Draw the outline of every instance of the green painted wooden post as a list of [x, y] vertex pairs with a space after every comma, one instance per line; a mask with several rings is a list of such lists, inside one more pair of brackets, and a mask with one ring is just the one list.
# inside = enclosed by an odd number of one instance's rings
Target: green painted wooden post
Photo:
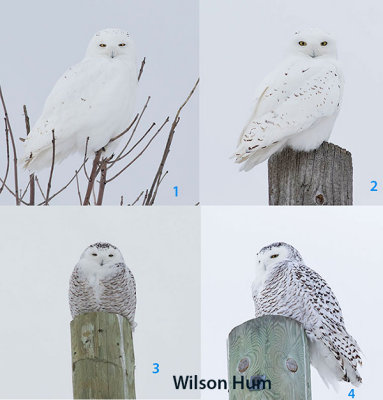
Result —
[[136, 399], [134, 378], [135, 362], [131, 328], [127, 319], [119, 315], [99, 312], [78, 315], [71, 323], [72, 365], [73, 394], [75, 399]]
[[[294, 320], [280, 316], [264, 316], [246, 322], [236, 327], [230, 332], [228, 342], [229, 400], [251, 400], [255, 399], [274, 400], [311, 400], [310, 361], [307, 338], [302, 325]], [[249, 390], [245, 384], [252, 388], [252, 377], [263, 377], [256, 380], [260, 390]]]

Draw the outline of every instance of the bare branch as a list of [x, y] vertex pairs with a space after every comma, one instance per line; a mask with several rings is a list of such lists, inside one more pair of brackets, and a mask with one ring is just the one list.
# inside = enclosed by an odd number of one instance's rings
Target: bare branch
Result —
[[140, 114], [136, 114], [135, 118], [133, 120], [129, 126], [121, 133], [115, 137], [109, 140], [108, 144], [116, 140], [127, 133], [129, 131], [136, 121], [139, 115]]
[[145, 191], [142, 191], [136, 199], [132, 204], [127, 204], [130, 206], [134, 206], [140, 199]]
[[107, 172], [107, 164], [106, 159], [103, 159], [101, 162], [101, 168], [100, 166], [101, 173], [101, 177], [99, 185], [99, 189], [98, 196], [97, 200], [96, 205], [100, 206], [102, 205], [105, 188], [107, 182], [106, 178]]
[[90, 176], [88, 180], [88, 185], [86, 193], [84, 200], [83, 205], [90, 205], [90, 198], [98, 172], [98, 168], [102, 150], [98, 150], [95, 154], [95, 157], [93, 161], [93, 165], [92, 170]]
[[120, 205], [121, 206], [123, 206], [123, 202], [124, 200], [122, 195], [121, 194]]
[[115, 175], [111, 178], [106, 181], [108, 183], [115, 179], [139, 158], [146, 150], [150, 145], [157, 135], [161, 132], [162, 128], [166, 125], [169, 120], [169, 118], [168, 117], [157, 131], [152, 137], [147, 144], [139, 154], [129, 163], [121, 170]]
[[[30, 174], [29, 182], [30, 190], [30, 195], [29, 204], [31, 205], [35, 205], [35, 184], [34, 173]], [[30, 120], [28, 114], [26, 105], [23, 105], [23, 109], [25, 121], [26, 131], [27, 136], [29, 135], [30, 131]]]
[[5, 117], [4, 119], [5, 125], [6, 142], [7, 156], [7, 163], [5, 175], [3, 181], [3, 183], [0, 189], [0, 192], [1, 194], [5, 186], [6, 181], [8, 177], [9, 170], [10, 164], [9, 143], [9, 134], [7, 122]]
[[117, 161], [119, 161], [123, 159], [131, 153], [141, 142], [150, 132], [152, 129], [156, 124], [153, 122], [151, 126], [149, 128], [144, 134], [135, 144], [131, 149], [121, 156], [110, 162], [112, 167]]
[[20, 205], [19, 194], [18, 178], [17, 159], [17, 155], [15, 143], [13, 134], [9, 119], [9, 118], [6, 106], [1, 87], [0, 88], [0, 96], [5, 116], [6, 121], [9, 131], [12, 147], [14, 157], [13, 162], [14, 160], [14, 175], [15, 189], [15, 193], [16, 205]]
[[28, 190], [30, 185], [30, 181], [29, 181], [27, 186], [26, 188], [20, 197], [21, 200], [23, 200]]
[[48, 180], [46, 196], [46, 201], [45, 205], [48, 205], [49, 194], [50, 194], [52, 180], [55, 163], [55, 139], [54, 130], [52, 130], [52, 160], [49, 178]]
[[[43, 205], [47, 201], [49, 202], [59, 194], [65, 190], [76, 178], [76, 174], [77, 176], [78, 174], [84, 166], [87, 160], [80, 166], [81, 167], [77, 170], [76, 170], [75, 174], [69, 181], [69, 182], [58, 191], [49, 198], [43, 202], [38, 204], [39, 206]], [[37, 183], [38, 183], [38, 180], [36, 176], [35, 178]], [[45, 198], [44, 194], [43, 197]], [[38, 186], [40, 186], [39, 183]], [[41, 191], [41, 188], [40, 189]]]
[[148, 194], [148, 189], [147, 191], [146, 189], [145, 194], [142, 205], [145, 205], [147, 200]]
[[[78, 176], [78, 172], [76, 169], [75, 174], [77, 187], [77, 191], [79, 199], [80, 204], [82, 207], [83, 203], [82, 205], [82, 199], [80, 189]], [[85, 168], [85, 163], [84, 166]]]
[[149, 192], [147, 200], [145, 204], [148, 205], [153, 205], [156, 197], [156, 193], [155, 189], [159, 187], [158, 186], [163, 169], [168, 156], [176, 128], [180, 119], [180, 114], [182, 110], [188, 102], [194, 93], [199, 83], [199, 78], [195, 84], [193, 88], [184, 102], [178, 110], [175, 117], [170, 130], [167, 143], [164, 152], [157, 172], [155, 176]]
[[140, 69], [138, 76], [138, 82], [140, 81], [144, 68], [146, 61], [146, 57], [144, 57], [144, 59], [142, 61]]
[[142, 117], [146, 110], [151, 97], [149, 96], [137, 120], [136, 124], [132, 133], [127, 142], [116, 158], [111, 164], [113, 165], [120, 157], [122, 155], [129, 145], [136, 131], [138, 126], [140, 123]]
[[35, 176], [35, 180], [37, 184], [41, 194], [44, 200], [44, 202], [38, 205], [41, 205], [45, 203], [46, 199], [46, 197], [42, 189], [37, 176]]

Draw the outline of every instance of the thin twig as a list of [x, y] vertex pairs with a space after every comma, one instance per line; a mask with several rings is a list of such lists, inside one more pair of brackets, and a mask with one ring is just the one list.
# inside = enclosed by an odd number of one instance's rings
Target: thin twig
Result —
[[106, 181], [108, 183], [112, 181], [116, 178], [123, 172], [139, 158], [146, 150], [150, 145], [152, 142], [161, 131], [164, 126], [166, 125], [169, 120], [169, 118], [168, 117], [157, 131], [152, 137], [140, 153], [130, 162], [122, 169], [116, 174], [111, 178]]
[[[74, 176], [70, 179], [68, 183], [65, 185], [48, 199], [46, 200], [49, 202], [58, 195], [66, 189], [75, 179], [78, 174], [84, 166], [87, 160], [86, 160], [80, 167], [76, 172]], [[44, 200], [45, 201], [38, 204], [40, 206], [44, 204], [45, 204], [46, 201]], [[38, 180], [36, 176], [35, 178], [37, 183], [38, 183]], [[44, 194], [43, 197], [45, 197]], [[39, 184], [38, 185], [39, 187]], [[40, 189], [41, 191], [41, 188]]]
[[88, 185], [86, 193], [84, 200], [83, 205], [90, 205], [90, 196], [91, 196], [95, 181], [97, 176], [98, 170], [98, 166], [101, 155], [102, 150], [98, 150], [95, 154], [95, 157], [93, 161], [93, 165], [92, 170], [90, 176], [88, 180]]
[[[31, 173], [29, 178], [30, 194], [29, 202], [30, 206], [35, 205], [35, 184], [34, 173]], [[25, 120], [26, 132], [27, 136], [29, 135], [30, 131], [30, 120], [28, 114], [26, 105], [23, 105], [24, 118]]]
[[148, 194], [148, 189], [147, 191], [146, 189], [145, 194], [142, 205], [145, 205], [147, 200]]
[[123, 200], [123, 195], [121, 195], [120, 202], [120, 206], [123, 206], [124, 198]]
[[9, 145], [9, 135], [7, 123], [6, 119], [4, 117], [5, 127], [6, 140], [7, 156], [7, 161], [6, 172], [3, 181], [3, 183], [0, 189], [0, 192], [1, 194], [5, 186], [6, 180], [7, 180], [10, 166], [10, 162]]
[[29, 181], [26, 188], [20, 197], [21, 200], [23, 200], [28, 190], [30, 185], [30, 181]]
[[107, 174], [107, 164], [105, 159], [104, 158], [101, 162], [101, 168], [100, 166], [101, 173], [101, 177], [99, 185], [99, 190], [96, 205], [100, 206], [102, 205], [105, 188], [107, 182], [106, 178]]
[[9, 118], [6, 106], [1, 87], [0, 88], [0, 96], [3, 107], [4, 112], [9, 131], [12, 147], [14, 157], [13, 162], [14, 160], [14, 175], [15, 193], [16, 205], [20, 205], [19, 194], [18, 178], [17, 159], [17, 155], [15, 143], [13, 134], [9, 119]]
[[[87, 160], [88, 145], [89, 141], [89, 137], [87, 137], [86, 142], [85, 148], [84, 159], [83, 159], [84, 161]], [[87, 179], [89, 182], [89, 177], [88, 173], [86, 169], [86, 162], [84, 165], [84, 172]]]
[[182, 110], [188, 102], [194, 93], [199, 83], [199, 78], [195, 84], [193, 88], [184, 102], [178, 110], [175, 117], [170, 130], [167, 143], [164, 152], [157, 172], [154, 178], [153, 182], [149, 191], [148, 197], [145, 205], [153, 205], [156, 197], [154, 194], [155, 192], [155, 188], [158, 187], [158, 183], [162, 174], [163, 169], [168, 156], [176, 128], [180, 119], [180, 114]]
[[[4, 184], [5, 183], [4, 182], [2, 178], [0, 178], [0, 182], [5, 185], [4, 186], [6, 190], [7, 189], [9, 193], [15, 197], [16, 197], [16, 195], [8, 186], [8, 185]], [[21, 203], [25, 205], [30, 205], [27, 202], [20, 200]]]
[[142, 191], [136, 199], [131, 205], [130, 203], [130, 206], [134, 206], [140, 199], [145, 191]]
[[119, 159], [121, 155], [122, 155], [129, 145], [140, 123], [142, 117], [146, 110], [151, 97], [149, 96], [138, 118], [135, 126], [127, 142], [116, 158], [111, 162], [111, 166], [113, 166]]
[[142, 61], [140, 69], [138, 76], [138, 82], [140, 81], [144, 68], [146, 61], [146, 57], [144, 57], [144, 59]]
[[[80, 203], [81, 207], [82, 205], [82, 199], [80, 189], [78, 176], [78, 172], [76, 169], [75, 174], [77, 187], [77, 191]], [[84, 166], [85, 168], [85, 163]]]
[[118, 139], [122, 136], [126, 134], [129, 131], [136, 121], [139, 115], [140, 114], [136, 114], [135, 118], [133, 120], [129, 126], [121, 133], [115, 137], [109, 140], [108, 144]]
[[119, 161], [123, 159], [131, 153], [142, 141], [150, 132], [156, 124], [156, 123], [153, 122], [151, 126], [149, 128], [139, 140], [135, 143], [133, 147], [124, 154], [120, 156], [111, 162], [112, 166], [114, 165], [116, 161]]
[[41, 205], [45, 203], [47, 198], [46, 197], [41, 187], [37, 176], [35, 176], [35, 180], [37, 184], [41, 194], [44, 200], [44, 202], [39, 205]]
[[46, 202], [45, 205], [48, 205], [49, 194], [50, 194], [52, 180], [55, 163], [55, 139], [54, 130], [52, 130], [52, 159], [50, 173], [47, 186], [46, 198]]

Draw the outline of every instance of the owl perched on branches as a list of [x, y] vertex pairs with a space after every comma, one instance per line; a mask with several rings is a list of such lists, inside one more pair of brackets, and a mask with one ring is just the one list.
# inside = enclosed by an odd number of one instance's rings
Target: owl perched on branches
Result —
[[85, 249], [78, 263], [75, 267], [70, 280], [69, 295], [69, 301], [71, 314], [73, 318], [81, 314], [92, 312], [104, 312], [122, 315], [123, 317], [127, 318], [133, 331], [136, 325], [134, 321], [136, 308], [136, 288], [134, 276], [125, 263], [122, 255], [118, 248], [108, 243], [103, 243], [99, 242], [92, 245]]
[[256, 101], [251, 115], [247, 124], [241, 133], [234, 156], [237, 163], [243, 163], [242, 170], [248, 171], [256, 165], [266, 160], [273, 154], [287, 147], [300, 151], [308, 151], [316, 149], [329, 138], [340, 108], [344, 84], [343, 75], [337, 60], [337, 50], [335, 40], [325, 32], [316, 29], [312, 29], [304, 32], [296, 32], [290, 43], [288, 57], [269, 75], [265, 79], [257, 90]]
[[89, 156], [106, 146], [105, 151], [105, 157], [112, 155], [119, 141], [108, 142], [123, 132], [130, 124], [135, 105], [137, 87], [138, 83], [134, 42], [128, 33], [119, 29], [105, 29], [95, 34], [88, 46], [85, 57], [81, 62], [69, 68], [57, 82], [46, 100], [42, 113], [24, 142], [24, 155], [21, 161], [22, 165], [32, 171], [36, 171], [51, 166], [53, 154], [53, 131], [55, 138], [55, 163], [59, 163], [72, 153], [79, 152], [84, 156], [86, 149]]
[[345, 381], [357, 386], [363, 381], [357, 367], [362, 365], [361, 351], [356, 341], [346, 330], [340, 306], [331, 289], [320, 275], [305, 265], [301, 256], [295, 248], [285, 243], [275, 243], [261, 249], [257, 255], [256, 276], [252, 288], [252, 293], [255, 306], [255, 316], [260, 317], [264, 315], [279, 315], [291, 318], [301, 323], [306, 331], [309, 344], [311, 363], [315, 367], [326, 384], [336, 385], [337, 381]]

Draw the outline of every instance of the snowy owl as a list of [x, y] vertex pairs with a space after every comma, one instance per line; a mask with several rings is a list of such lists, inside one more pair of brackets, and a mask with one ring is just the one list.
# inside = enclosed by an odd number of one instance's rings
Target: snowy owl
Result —
[[275, 243], [261, 249], [257, 255], [256, 276], [252, 288], [252, 293], [255, 305], [255, 317], [266, 315], [280, 315], [294, 319], [302, 324], [307, 334], [312, 365], [316, 368], [326, 385], [330, 384], [336, 387], [337, 380], [349, 382], [356, 386], [361, 383], [362, 379], [357, 369], [362, 363], [359, 345], [346, 330], [341, 309], [335, 296], [330, 288], [320, 275], [305, 265], [301, 256], [295, 248], [285, 243]]
[[256, 101], [251, 117], [240, 136], [236, 152], [234, 156], [237, 163], [244, 163], [240, 170], [248, 171], [256, 165], [266, 160], [273, 154], [287, 147], [300, 151], [310, 151], [317, 148], [330, 137], [331, 132], [340, 108], [344, 84], [343, 75], [337, 61], [337, 53], [335, 40], [326, 33], [313, 29], [308, 31], [295, 33], [290, 45], [288, 56], [263, 82], [257, 90]]
[[[134, 110], [137, 85], [138, 85], [135, 52], [133, 40], [127, 32], [117, 29], [105, 29], [95, 34], [88, 46], [85, 57], [81, 62], [68, 69], [55, 85], [45, 103], [42, 114], [27, 137], [24, 143], [24, 155], [21, 161], [22, 165], [32, 171], [40, 170], [50, 166], [52, 161], [52, 130], [55, 136], [55, 162], [59, 163], [75, 151], [85, 155], [86, 142], [89, 136], [88, 155], [92, 154], [106, 146], [110, 140], [120, 134], [129, 126]], [[106, 149], [105, 156], [111, 155], [118, 144], [117, 140], [110, 143]]]
[[104, 312], [118, 314], [128, 319], [133, 331], [136, 325], [134, 321], [136, 306], [136, 288], [134, 276], [128, 267], [126, 266], [122, 255], [118, 248], [108, 243], [96, 243], [86, 248], [79, 261], [75, 267], [70, 280], [69, 295], [69, 301], [72, 318], [78, 315], [91, 312]]

